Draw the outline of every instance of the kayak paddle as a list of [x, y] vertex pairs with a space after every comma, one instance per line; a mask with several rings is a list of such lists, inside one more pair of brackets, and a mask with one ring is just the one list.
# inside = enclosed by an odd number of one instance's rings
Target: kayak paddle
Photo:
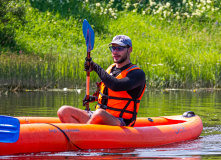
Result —
[[[93, 50], [94, 44], [94, 32], [90, 25], [86, 19], [85, 18], [83, 22], [83, 26], [82, 28], [84, 37], [86, 42], [87, 50], [87, 60], [89, 60], [91, 58], [90, 53], [91, 50]], [[89, 94], [90, 90], [89, 92], [90, 78], [90, 72], [87, 72], [86, 81], [86, 99], [89, 99]], [[88, 111], [90, 110], [89, 105], [89, 103], [87, 103], [86, 106], [86, 110]], [[89, 61], [88, 63], [90, 63]]]
[[0, 142], [9, 143], [13, 143], [17, 141], [19, 137], [20, 127], [20, 121], [16, 118], [8, 116], [4, 116], [0, 115]]

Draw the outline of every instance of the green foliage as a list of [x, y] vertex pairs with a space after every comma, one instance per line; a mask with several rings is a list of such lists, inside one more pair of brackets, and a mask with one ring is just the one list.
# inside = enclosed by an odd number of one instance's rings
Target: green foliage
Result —
[[22, 2], [11, 0], [0, 0], [0, 49], [1, 51], [1, 47], [12, 46], [10, 47], [15, 46], [14, 35], [15, 29], [17, 29], [23, 25], [25, 21], [24, 19], [25, 17], [25, 3], [21, 1]]
[[[96, 1], [92, 1], [72, 0], [32, 0], [34, 1], [30, 1], [31, 7], [38, 9], [38, 11], [43, 12], [49, 12], [53, 14], [59, 14], [62, 18], [66, 19], [73, 18], [78, 20], [78, 27], [81, 27], [81, 23], [83, 19], [87, 19], [92, 25], [93, 23], [93, 27], [98, 33], [102, 32], [107, 29], [107, 27], [103, 22], [107, 19], [111, 17], [113, 17], [112, 12], [108, 10], [107, 9], [112, 8], [113, 4], [111, 1], [109, 3], [101, 2], [101, 5], [100, 3], [96, 3]], [[106, 9], [106, 14], [99, 14], [104, 11]]]
[[[33, 0], [24, 4], [26, 15], [22, 21], [26, 21], [25, 25], [19, 22], [18, 28], [14, 28], [14, 39], [19, 52], [7, 53], [2, 48], [2, 54], [0, 66], [2, 83], [7, 82], [7, 87], [34, 88], [74, 87], [77, 85], [84, 85], [86, 76], [83, 70], [83, 65], [86, 52], [85, 41], [82, 32], [82, 23], [83, 19], [87, 19], [92, 26], [95, 32], [95, 47], [91, 54], [94, 61], [104, 68], [107, 68], [112, 63], [112, 58], [107, 46], [110, 42], [113, 36], [120, 34], [125, 34], [132, 38], [133, 44], [133, 51], [131, 55], [132, 62], [137, 64], [145, 71], [148, 88], [178, 88], [221, 87], [221, 67], [220, 63], [221, 43], [219, 39], [221, 31], [220, 7], [218, 1], [195, 1], [191, 0], [187, 1], [183, 0], [177, 1], [150, 1], [108, 0], [104, 1], [98, 0], [80, 0]], [[92, 82], [99, 80], [96, 74], [92, 73], [91, 78]], [[13, 61], [9, 59], [14, 56]]]

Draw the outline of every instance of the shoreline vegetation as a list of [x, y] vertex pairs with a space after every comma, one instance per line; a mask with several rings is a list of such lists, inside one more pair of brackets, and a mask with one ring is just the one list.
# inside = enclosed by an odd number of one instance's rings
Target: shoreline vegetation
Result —
[[[220, 10], [221, 4], [219, 0], [165, 0], [161, 1], [113, 0], [94, 0], [90, 1], [86, 0], [25, 0], [11, 0], [7, 5], [6, 9], [16, 9], [15, 14], [24, 16], [18, 20], [14, 17], [13, 12], [6, 13], [0, 22], [0, 65], [0, 90], [20, 91], [62, 89], [62, 88], [75, 89], [84, 88], [86, 80], [86, 75], [83, 66], [86, 55], [86, 49], [85, 42], [82, 31], [82, 25], [83, 19], [87, 19], [91, 25], [95, 32], [95, 40], [94, 49], [91, 53], [94, 62], [98, 63], [101, 67], [106, 68], [112, 63], [112, 58], [108, 46], [113, 37], [118, 34], [123, 34], [127, 35], [132, 39], [133, 47], [133, 51], [131, 57], [131, 61], [143, 69], [146, 75], [147, 90], [156, 89], [168, 90], [181, 89], [195, 91], [205, 87], [207, 91], [214, 90], [219, 90], [221, 86], [221, 19]], [[91, 74], [91, 88], [95, 88], [95, 82], [100, 80], [93, 71]], [[4, 17], [9, 17], [7, 23], [3, 24]], [[2, 4], [5, 0], [0, 0]]]

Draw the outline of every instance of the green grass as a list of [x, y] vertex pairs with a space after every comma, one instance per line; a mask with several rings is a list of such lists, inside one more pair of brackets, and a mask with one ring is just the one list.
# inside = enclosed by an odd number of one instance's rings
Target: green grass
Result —
[[[120, 34], [126, 34], [132, 39], [133, 45], [133, 51], [131, 55], [131, 61], [139, 66], [145, 71], [148, 89], [155, 88], [193, 88], [208, 87], [221, 88], [221, 44], [220, 40], [221, 30], [221, 21], [219, 9], [213, 12], [209, 10], [203, 11], [201, 16], [185, 17], [181, 11], [178, 16], [175, 12], [171, 12], [169, 16], [165, 17], [163, 11], [170, 11], [165, 6], [161, 14], [143, 14], [142, 10], [147, 12], [148, 7], [142, 9], [133, 5], [126, 10], [118, 11], [114, 7], [110, 13], [109, 9], [116, 3], [112, 2], [100, 5], [107, 8], [108, 13], [104, 14], [96, 3], [77, 2], [77, 5], [84, 5], [85, 9], [79, 9], [78, 14], [69, 4], [58, 5], [58, 0], [56, 6], [49, 3], [42, 5], [47, 1], [31, 1], [26, 3], [26, 25], [16, 30], [15, 38], [17, 52], [11, 52], [6, 48], [1, 49], [0, 66], [0, 74], [1, 86], [13, 89], [17, 87], [21, 88], [60, 88], [64, 87], [73, 88], [79, 87], [85, 84], [86, 74], [83, 67], [86, 51], [85, 42], [82, 31], [82, 22], [85, 17], [95, 31], [95, 42], [94, 49], [91, 53], [94, 62], [106, 69], [112, 62], [111, 54], [108, 48], [113, 36]], [[96, 74], [92, 72], [91, 77], [92, 83], [99, 80]], [[125, 5], [127, 1], [122, 1], [121, 8]], [[195, 13], [192, 9], [187, 15]], [[214, 3], [207, 4], [214, 8]], [[76, 2], [70, 0], [70, 3]], [[116, 15], [117, 17], [110, 15]]]

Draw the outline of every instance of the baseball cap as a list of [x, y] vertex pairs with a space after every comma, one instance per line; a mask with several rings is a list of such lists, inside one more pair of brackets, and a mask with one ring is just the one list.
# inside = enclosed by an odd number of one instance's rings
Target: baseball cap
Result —
[[128, 46], [132, 47], [132, 42], [130, 38], [128, 36], [124, 35], [118, 35], [114, 37], [112, 41], [109, 45], [114, 43], [120, 45], [120, 46], [124, 46], [128, 45]]

